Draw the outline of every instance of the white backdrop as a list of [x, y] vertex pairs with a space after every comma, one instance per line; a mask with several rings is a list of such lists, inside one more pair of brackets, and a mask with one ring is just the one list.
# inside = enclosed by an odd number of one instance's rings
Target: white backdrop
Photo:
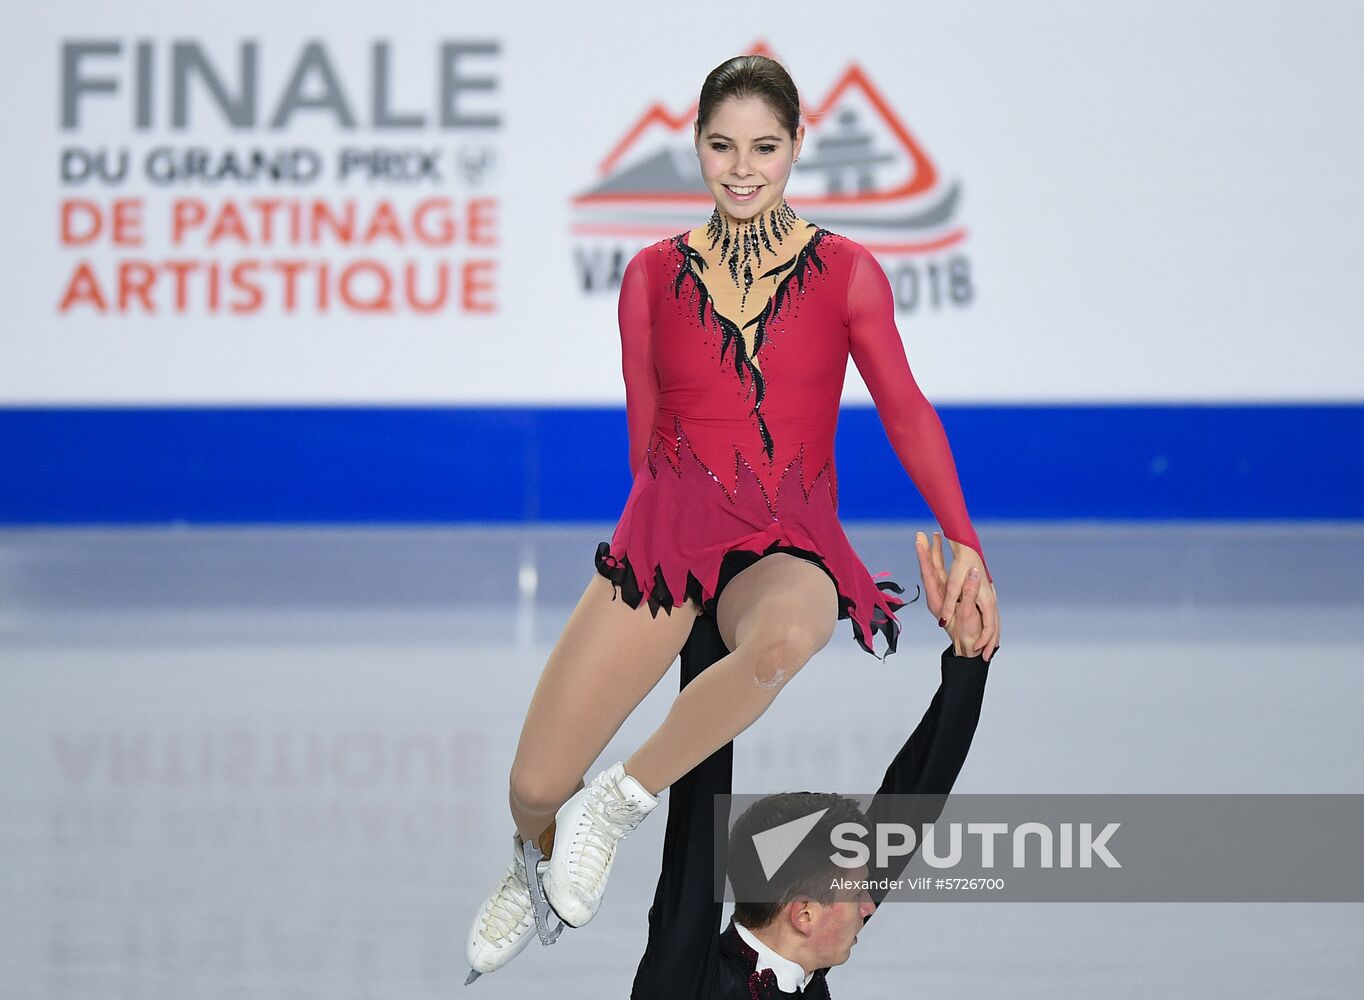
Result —
[[[7, 305], [0, 335], [0, 404], [111, 403], [620, 403], [612, 264], [647, 242], [703, 222], [708, 207], [656, 197], [604, 203], [582, 198], [688, 139], [685, 121], [707, 70], [760, 43], [790, 66], [807, 107], [829, 106], [806, 146], [850, 109], [886, 160], [857, 206], [829, 202], [817, 177], [792, 181], [791, 200], [802, 216], [873, 245], [876, 221], [937, 212], [936, 220], [888, 239], [877, 252], [904, 298], [898, 320], [917, 374], [934, 401], [1275, 401], [1364, 399], [1360, 265], [1364, 260], [1364, 92], [1358, 74], [1364, 19], [1358, 3], [904, 4], [790, 2], [735, 15], [732, 3], [537, 8], [413, 2], [303, 8], [254, 0], [209, 7], [136, 0], [24, 7], [0, 41], [7, 220], [0, 241]], [[198, 150], [216, 171], [229, 151], [245, 162], [255, 149], [319, 174], [296, 181], [163, 179]], [[349, 199], [357, 215], [353, 241], [291, 239], [289, 205], [342, 211]], [[129, 160], [121, 182], [63, 178], [63, 169], [95, 151]], [[935, 172], [922, 192], [878, 199], [917, 175], [890, 121], [900, 124]], [[441, 180], [368, 176], [381, 156], [407, 170], [433, 162]], [[653, 126], [602, 171], [631, 129], [655, 105], [674, 123]], [[196, 66], [209, 66], [240, 120], [229, 123]], [[402, 284], [410, 266], [419, 300], [440, 302], [429, 314], [409, 306]], [[187, 120], [173, 121], [177, 41]], [[260, 299], [231, 286], [231, 268], [246, 266]], [[253, 107], [239, 60], [255, 46]], [[863, 78], [891, 115], [883, 120], [849, 74]], [[116, 198], [128, 201], [117, 246], [110, 216]], [[76, 200], [98, 207], [104, 225], [87, 243], [91, 213]], [[260, 200], [280, 202], [266, 238]], [[393, 307], [374, 308], [387, 275]], [[854, 374], [848, 399], [866, 398]]]

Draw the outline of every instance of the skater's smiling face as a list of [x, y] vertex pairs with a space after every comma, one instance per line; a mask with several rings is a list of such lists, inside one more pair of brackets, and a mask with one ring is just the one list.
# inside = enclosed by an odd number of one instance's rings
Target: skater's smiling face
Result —
[[794, 160], [803, 144], [804, 126], [799, 124], [793, 136], [781, 123], [771, 107], [760, 96], [730, 97], [720, 103], [706, 121], [695, 123], [695, 141], [704, 181], [722, 212], [739, 222], [751, 220], [781, 204]]

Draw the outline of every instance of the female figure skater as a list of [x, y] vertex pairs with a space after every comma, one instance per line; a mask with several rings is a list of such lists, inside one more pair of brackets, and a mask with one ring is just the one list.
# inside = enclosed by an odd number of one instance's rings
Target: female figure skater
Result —
[[[694, 136], [702, 174], [716, 204], [707, 224], [644, 248], [631, 259], [623, 276], [619, 309], [633, 488], [610, 542], [599, 545], [593, 577], [550, 655], [529, 707], [510, 775], [510, 808], [516, 825], [513, 862], [476, 915], [467, 940], [471, 976], [501, 968], [528, 944], [533, 926], [548, 944], [563, 927], [549, 928], [550, 910], [568, 926], [583, 926], [598, 909], [618, 844], [658, 804], [657, 794], [755, 722], [799, 669], [828, 642], [838, 620], [849, 618], [855, 640], [872, 654], [878, 632], [890, 653], [898, 636], [899, 584], [874, 581], [849, 544], [836, 517], [835, 426], [847, 359], [851, 355], [870, 391], [895, 452], [942, 526], [954, 556], [943, 607], [949, 620], [971, 566], [989, 579], [940, 421], [914, 382], [894, 320], [891, 288], [879, 264], [863, 246], [798, 217], [783, 193], [804, 138], [797, 89], [780, 63], [755, 55], [732, 58], [710, 73], [701, 90]], [[618, 762], [584, 787], [583, 775], [628, 716], [673, 664], [700, 613], [714, 616], [728, 653], [685, 688], [656, 732], [626, 762]], [[971, 654], [991, 656], [1000, 636], [993, 586], [983, 581], [975, 600], [986, 626]]]

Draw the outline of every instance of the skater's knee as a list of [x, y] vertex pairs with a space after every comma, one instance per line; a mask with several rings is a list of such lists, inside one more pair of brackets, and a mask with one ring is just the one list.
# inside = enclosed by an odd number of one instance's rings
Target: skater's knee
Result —
[[828, 640], [828, 636], [808, 622], [793, 618], [787, 618], [775, 621], [755, 630], [745, 638], [744, 645], [750, 645], [753, 653], [753, 677], [756, 687], [765, 690], [776, 690], [786, 683]]
[[577, 778], [562, 777], [542, 769], [513, 768], [510, 778], [510, 797], [513, 805], [522, 810], [533, 813], [553, 814], [577, 789]]

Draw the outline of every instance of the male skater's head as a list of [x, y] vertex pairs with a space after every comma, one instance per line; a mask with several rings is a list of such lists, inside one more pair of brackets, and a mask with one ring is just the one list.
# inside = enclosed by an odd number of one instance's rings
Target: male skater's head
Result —
[[[736, 820], [730, 832], [728, 869], [736, 901], [733, 918], [774, 952], [809, 972], [846, 963], [858, 932], [876, 907], [865, 888], [843, 888], [844, 884], [864, 882], [868, 877], [867, 866], [851, 869], [833, 863], [829, 848], [834, 828], [847, 821], [868, 827], [868, 818], [853, 799], [832, 793], [790, 792], [768, 796], [754, 803]], [[769, 880], [753, 837], [822, 812]]]

